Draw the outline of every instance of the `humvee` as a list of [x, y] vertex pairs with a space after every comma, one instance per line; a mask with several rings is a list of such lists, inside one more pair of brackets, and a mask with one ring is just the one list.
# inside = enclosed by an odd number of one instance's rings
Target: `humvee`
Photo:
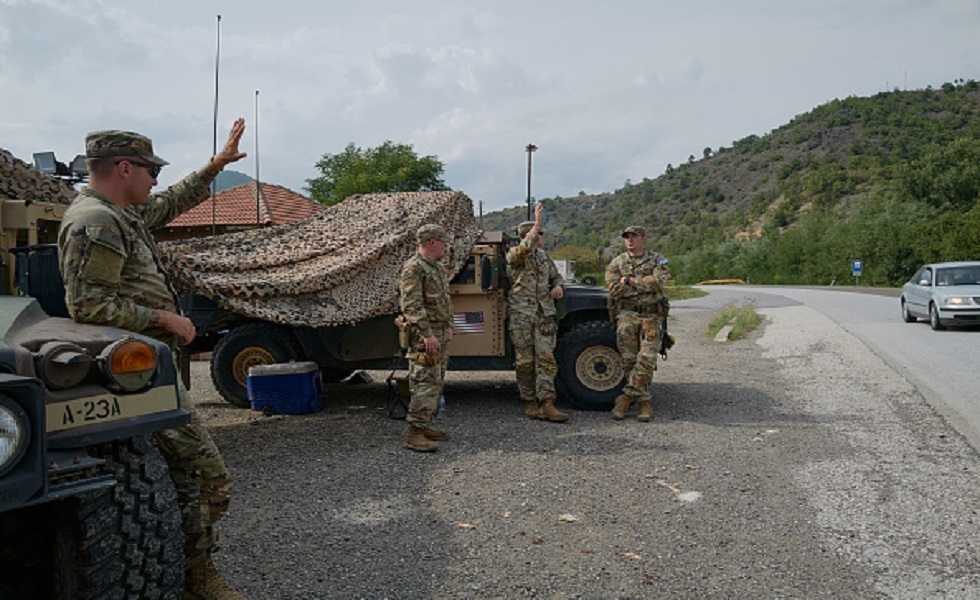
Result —
[[[394, 314], [374, 317], [349, 325], [325, 326], [288, 326], [250, 318], [225, 309], [201, 294], [188, 294], [182, 298], [182, 310], [196, 325], [197, 337], [189, 350], [199, 352], [212, 352], [210, 367], [214, 386], [228, 403], [248, 408], [247, 378], [250, 366], [309, 360], [318, 364], [325, 383], [337, 382], [359, 369], [388, 370], [402, 360]], [[506, 250], [518, 241], [502, 232], [484, 233], [471, 248], [467, 262], [449, 284], [454, 307], [454, 337], [450, 347], [449, 370], [513, 370], [514, 355], [507, 328], [507, 295], [509, 288], [505, 257]], [[556, 357], [559, 369], [555, 384], [560, 400], [582, 410], [605, 410], [611, 408], [624, 383], [622, 365], [616, 346], [615, 326], [609, 319], [606, 289], [571, 282], [565, 286], [565, 297], [557, 303], [559, 323]]]
[[152, 432], [188, 423], [190, 412], [179, 404], [175, 363], [169, 348], [159, 341], [116, 328], [77, 324], [67, 317], [54, 242], [66, 204], [41, 201], [29, 195], [26, 199], [0, 197], [0, 256], [3, 266], [0, 301], [0, 598], [66, 598], [177, 597], [184, 584], [183, 536], [176, 495], [165, 461], [154, 443]]

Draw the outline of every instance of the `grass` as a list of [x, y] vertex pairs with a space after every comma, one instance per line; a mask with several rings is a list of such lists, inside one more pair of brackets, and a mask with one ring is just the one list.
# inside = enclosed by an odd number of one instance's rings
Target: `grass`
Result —
[[740, 305], [733, 303], [724, 306], [707, 326], [706, 334], [713, 339], [725, 325], [732, 324], [732, 328], [727, 337], [729, 341], [737, 340], [746, 336], [761, 323], [762, 319], [756, 310], [755, 304], [750, 302]]
[[666, 295], [670, 301], [675, 301], [706, 296], [708, 293], [702, 290], [689, 286], [668, 286], [666, 289]]

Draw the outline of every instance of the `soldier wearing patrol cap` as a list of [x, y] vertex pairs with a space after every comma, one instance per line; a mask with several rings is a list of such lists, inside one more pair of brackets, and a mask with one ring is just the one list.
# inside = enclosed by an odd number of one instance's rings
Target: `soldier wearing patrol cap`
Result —
[[438, 400], [442, 390], [449, 358], [448, 345], [451, 339], [451, 326], [453, 311], [446, 270], [440, 261], [449, 249], [451, 239], [444, 227], [437, 224], [424, 224], [417, 230], [416, 237], [418, 245], [417, 252], [402, 266], [399, 281], [401, 315], [400, 322], [405, 332], [411, 399], [406, 417], [409, 427], [403, 447], [420, 452], [431, 452], [438, 449], [438, 442], [450, 439], [450, 433], [430, 427], [430, 423], [438, 408]]
[[[223, 148], [203, 167], [161, 193], [150, 195], [162, 167], [169, 164], [153, 152], [151, 139], [133, 132], [113, 130], [91, 132], [86, 139], [86, 153], [90, 182], [75, 199], [64, 215], [58, 236], [60, 269], [65, 284], [67, 309], [76, 322], [115, 326], [148, 335], [176, 347], [189, 344], [196, 336], [193, 323], [179, 313], [178, 297], [158, 262], [158, 249], [149, 229], [162, 226], [209, 197], [209, 186], [220, 170], [247, 155], [237, 149], [245, 128], [244, 119], [237, 119]], [[210, 557], [218, 539], [214, 524], [227, 510], [233, 481], [208, 431], [201, 425], [184, 385], [178, 385], [181, 406], [191, 410], [191, 424], [155, 433], [158, 446], [167, 461], [177, 492], [185, 539], [186, 571], [184, 598], [241, 598], [219, 576]]]
[[640, 226], [625, 227], [622, 233], [627, 251], [613, 259], [605, 271], [605, 281], [614, 304], [617, 327], [617, 343], [622, 359], [627, 382], [622, 394], [616, 398], [612, 416], [618, 420], [623, 419], [632, 404], [638, 403], [638, 421], [647, 422], [653, 418], [650, 387], [663, 332], [663, 320], [666, 316], [663, 289], [670, 276], [667, 261], [660, 253], [646, 249], [647, 236], [644, 228]]
[[506, 259], [512, 283], [508, 296], [510, 318], [509, 329], [515, 352], [515, 369], [519, 393], [525, 407], [524, 412], [528, 418], [559, 422], [569, 421], [568, 415], [554, 408], [557, 398], [554, 381], [558, 368], [554, 356], [557, 331], [557, 313], [554, 301], [563, 298], [563, 282], [554, 264], [542, 248], [542, 227], [543, 205], [539, 203], [535, 209], [535, 221], [523, 223], [517, 227], [520, 243], [507, 252]]

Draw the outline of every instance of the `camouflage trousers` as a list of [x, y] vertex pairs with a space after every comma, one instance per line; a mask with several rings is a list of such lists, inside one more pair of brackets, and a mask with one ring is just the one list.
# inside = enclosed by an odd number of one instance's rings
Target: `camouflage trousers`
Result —
[[521, 400], [526, 402], [556, 400], [554, 380], [558, 370], [554, 355], [556, 345], [557, 323], [554, 317], [528, 317], [512, 314], [509, 329], [515, 353], [515, 369], [518, 388]]
[[[451, 338], [449, 326], [442, 329], [433, 326], [433, 333], [438, 338], [440, 347], [440, 360], [436, 365], [430, 366], [420, 365], [416, 359], [417, 353], [411, 349], [405, 354], [409, 364], [409, 384], [411, 399], [407, 412], [406, 419], [411, 426], [420, 427], [427, 427], [437, 410], [439, 398], [443, 390], [444, 379], [449, 359], [448, 346]], [[417, 347], [421, 342], [421, 338], [416, 335], [411, 348]]]
[[661, 317], [655, 316], [651, 317], [631, 311], [623, 311], [617, 318], [617, 346], [622, 358], [623, 368], [628, 380], [622, 392], [637, 401], [647, 401], [651, 400], [650, 384], [657, 365], [657, 359], [662, 333]]
[[193, 407], [189, 394], [182, 384], [178, 383], [181, 406], [188, 408], [191, 412], [191, 423], [181, 427], [163, 430], [155, 433], [156, 442], [167, 463], [177, 492], [179, 508], [181, 512], [185, 542], [185, 555], [189, 565], [197, 561], [216, 548], [217, 535], [214, 523], [227, 511], [233, 486], [233, 480], [214, 442]]

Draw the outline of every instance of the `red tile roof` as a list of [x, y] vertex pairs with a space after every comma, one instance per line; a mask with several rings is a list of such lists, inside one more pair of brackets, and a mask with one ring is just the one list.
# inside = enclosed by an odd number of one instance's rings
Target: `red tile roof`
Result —
[[[181, 227], [212, 226], [212, 204], [216, 207], [214, 214], [214, 224], [219, 225], [255, 225], [257, 218], [256, 185], [254, 181], [223, 190], [215, 196], [213, 203], [211, 197], [167, 224], [168, 228]], [[324, 209], [325, 207], [307, 198], [284, 187], [263, 182], [259, 187], [260, 195], [258, 202], [258, 220], [263, 225], [274, 225], [299, 221]]]

